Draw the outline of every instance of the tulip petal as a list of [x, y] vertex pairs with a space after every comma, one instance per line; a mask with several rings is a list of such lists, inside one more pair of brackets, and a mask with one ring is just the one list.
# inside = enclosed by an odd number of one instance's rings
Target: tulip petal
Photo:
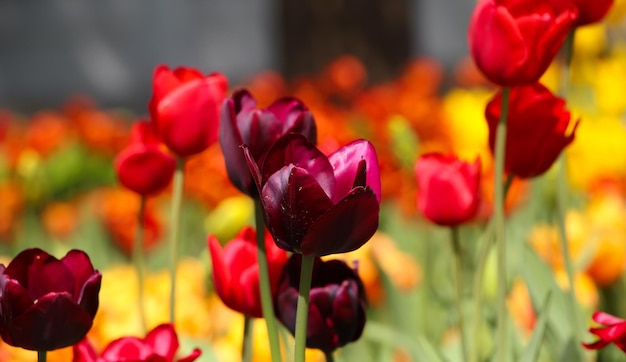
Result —
[[[220, 145], [226, 162], [225, 163], [229, 178], [238, 189], [243, 192], [249, 194], [255, 190], [252, 178], [249, 174], [249, 170], [244, 156], [240, 147], [246, 142], [244, 142], [237, 123], [237, 107], [246, 107], [246, 102], [240, 105], [234, 95], [232, 99], [227, 99], [223, 102], [220, 121], [219, 134]], [[240, 97], [246, 98], [247, 91], [245, 94], [239, 93]]]
[[74, 275], [75, 287], [72, 294], [75, 298], [75, 301], [79, 300], [78, 297], [79, 297], [85, 283], [94, 275], [95, 271], [87, 254], [82, 251], [74, 249], [68, 252], [61, 260], [61, 261], [69, 271]]
[[597, 311], [599, 312], [594, 312], [592, 319], [597, 323], [604, 325], [610, 326], [612, 325], [626, 323], [626, 320], [616, 317], [607, 313], [601, 312]]
[[231, 276], [230, 269], [227, 265], [224, 260], [222, 248], [217, 240], [213, 235], [209, 235], [208, 244], [211, 257], [213, 274], [212, 272], [213, 285], [221, 300], [226, 301], [231, 299], [230, 286], [231, 288]]
[[97, 312], [99, 305], [99, 293], [101, 286], [101, 282], [102, 276], [99, 271], [95, 271], [91, 277], [84, 285], [77, 299], [78, 302], [83, 309], [93, 318], [94, 318]]
[[379, 204], [375, 194], [369, 187], [357, 187], [352, 192], [322, 215], [312, 224], [302, 242], [301, 247], [301, 253], [306, 256], [321, 256], [331, 254], [348, 252], [357, 249], [370, 239], [378, 228]]
[[154, 69], [152, 80], [152, 96], [149, 102], [150, 113], [152, 119], [155, 119], [157, 114], [157, 105], [167, 94], [181, 85], [181, 82], [169, 68], [165, 65], [159, 65]]
[[366, 175], [364, 183], [372, 188], [379, 203], [381, 199], [381, 186], [379, 165], [375, 149], [369, 141], [363, 140], [356, 140], [332, 153], [328, 158], [333, 168], [336, 181], [336, 190], [333, 198], [333, 202], [337, 202], [350, 192], [355, 185], [360, 162], [364, 160], [366, 167], [365, 171]]
[[500, 85], [505, 85], [510, 78], [517, 77], [514, 73], [523, 65], [529, 55], [529, 50], [525, 43], [519, 30], [516, 25], [515, 20], [505, 7], [499, 5], [494, 1], [479, 1], [470, 20], [469, 39], [470, 49], [478, 67], [491, 80]]
[[272, 233], [278, 246], [286, 250], [300, 252], [301, 243], [310, 228], [320, 216], [333, 206], [332, 202], [317, 181], [305, 170], [291, 165], [284, 167], [270, 176], [263, 188], [261, 195], [268, 219], [268, 227]]
[[190, 362], [194, 361], [199, 357], [200, 357], [202, 353], [200, 349], [196, 348], [189, 354], [189, 355], [183, 358], [178, 359], [178, 362]]
[[91, 344], [87, 339], [88, 338], [83, 338], [81, 341], [73, 346], [73, 362], [98, 362], [98, 356], [96, 352]]
[[2, 336], [6, 343], [30, 350], [44, 350], [48, 351], [70, 346], [79, 342], [86, 334], [92, 326], [92, 317], [73, 301], [69, 293], [52, 293], [43, 297], [23, 314], [14, 317], [9, 323], [6, 334]]
[[155, 119], [159, 133], [165, 143], [173, 152], [182, 157], [190, 156], [203, 151], [211, 144], [217, 140], [219, 121], [219, 106], [223, 98], [211, 79], [198, 79], [184, 84], [177, 88], [160, 101], [157, 107], [157, 115]]
[[[144, 343], [144, 341], [136, 337], [124, 337], [113, 341], [109, 344], [101, 354], [101, 358], [105, 361], [142, 361], [154, 355], [152, 348]], [[150, 359], [150, 361], [154, 361], [156, 359]]]
[[37, 256], [29, 267], [28, 278], [28, 282], [24, 284], [34, 302], [49, 293], [68, 293], [73, 299], [76, 286], [74, 276], [64, 263], [50, 255], [45, 255]]
[[166, 323], [158, 326], [151, 330], [145, 337], [145, 343], [152, 348], [153, 353], [165, 357], [167, 361], [173, 361], [175, 354], [179, 347], [178, 337], [172, 325]]
[[8, 279], [6, 275], [0, 275], [0, 306], [2, 307], [0, 317], [2, 324], [6, 326], [14, 316], [17, 316], [23, 313], [33, 305], [33, 301], [30, 297], [28, 291], [18, 283], [18, 281], [12, 279]]
[[332, 199], [335, 189], [335, 178], [331, 164], [327, 157], [301, 134], [290, 133], [278, 139], [267, 153], [262, 166], [262, 180], [266, 181], [272, 174], [280, 169], [284, 166], [292, 164], [298, 167], [308, 171], [310, 175], [314, 177], [319, 185], [324, 191], [328, 197]]

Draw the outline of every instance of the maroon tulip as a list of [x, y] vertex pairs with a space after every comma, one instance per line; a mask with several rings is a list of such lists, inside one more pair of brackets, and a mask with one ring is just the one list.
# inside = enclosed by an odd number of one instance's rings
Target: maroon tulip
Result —
[[429, 220], [439, 225], [448, 226], [455, 226], [470, 220], [476, 215], [480, 204], [480, 190], [481, 164], [478, 158], [472, 163], [461, 161], [455, 156], [446, 156], [438, 154], [427, 154], [420, 157], [416, 163], [415, 172], [419, 190], [418, 199], [418, 208]]
[[[528, 178], [537, 176], [547, 171], [558, 157], [562, 150], [573, 141], [578, 121], [570, 131], [570, 114], [566, 109], [564, 100], [555, 96], [545, 87], [539, 83], [512, 88], [510, 93], [507, 126], [508, 124], [505, 155], [505, 171], [521, 178]], [[502, 92], [498, 92], [487, 105], [486, 112], [486, 117], [489, 128], [489, 143], [492, 151], [494, 150], [496, 130], [501, 111]]]
[[543, 0], [483, 0], [478, 2], [470, 21], [468, 36], [471, 53], [477, 66], [489, 80], [501, 86], [512, 86], [528, 84], [538, 81], [560, 49], [576, 18], [576, 9], [572, 7], [555, 7]]
[[261, 196], [266, 224], [278, 246], [283, 249], [309, 256], [320, 256], [351, 251], [357, 249], [370, 239], [378, 227], [379, 207], [381, 192], [380, 175], [377, 157], [374, 148], [368, 141], [358, 140], [346, 145], [327, 157], [302, 135], [291, 133], [278, 140], [267, 154], [260, 169], [245, 146], [245, 155]]
[[197, 348], [192, 351], [188, 356], [176, 359], [176, 353], [179, 347], [179, 341], [173, 326], [170, 324], [161, 324], [149, 332], [144, 339], [133, 337], [125, 337], [112, 341], [103, 351], [99, 357], [91, 344], [85, 339], [74, 345], [73, 350], [74, 353], [73, 362], [186, 362], [191, 362], [197, 359], [201, 355], [201, 351]]
[[153, 77], [153, 93], [150, 102], [150, 111], [152, 120], [155, 124], [159, 136], [172, 152], [181, 157], [187, 157], [202, 152], [217, 140], [218, 134], [220, 106], [226, 95], [227, 89], [227, 79], [220, 73], [215, 73], [205, 76], [196, 69], [183, 67], [172, 70], [162, 64], [156, 68]]
[[613, 0], [549, 0], [548, 2], [554, 5], [554, 6], [563, 7], [573, 6], [577, 8], [578, 12], [578, 16], [575, 22], [575, 26], [581, 26], [597, 22], [603, 19], [613, 4]]
[[240, 90], [234, 93], [233, 97], [225, 100], [223, 106], [220, 134], [220, 142], [226, 162], [226, 168], [231, 182], [241, 191], [255, 198], [258, 194], [240, 147], [244, 144], [248, 147], [250, 154], [255, 161], [260, 164], [266, 153], [276, 140], [288, 133], [299, 133], [304, 135], [311, 143], [315, 144], [317, 135], [315, 122], [312, 114], [300, 100], [293, 98], [283, 98], [275, 102], [266, 109], [258, 109], [255, 100], [247, 90]]
[[[365, 324], [367, 303], [364, 286], [356, 271], [348, 266], [345, 262], [338, 260], [323, 261], [317, 257], [314, 262], [311, 285], [307, 327], [306, 347], [315, 348], [328, 353], [351, 342], [356, 341], [361, 335]], [[302, 256], [295, 253], [286, 264], [281, 277], [275, 305], [275, 310], [278, 318], [294, 335], [295, 329], [301, 264]]]
[[595, 335], [599, 338], [597, 341], [590, 343], [583, 343], [583, 346], [588, 349], [595, 350], [603, 348], [612, 343], [626, 353], [626, 320], [618, 318], [603, 312], [595, 312], [593, 315], [593, 321], [604, 326], [591, 328], [590, 327], [589, 332]]
[[133, 125], [131, 140], [130, 144], [118, 154], [114, 162], [116, 173], [121, 184], [127, 188], [144, 196], [157, 193], [165, 188], [170, 182], [173, 176], [176, 166], [176, 161], [174, 157], [162, 149], [160, 141], [155, 134], [152, 125], [146, 122], [138, 122]]
[[6, 267], [0, 263], [0, 335], [7, 344], [30, 350], [48, 351], [73, 345], [82, 339], [90, 329], [98, 307], [98, 298], [101, 282], [101, 273], [94, 269], [87, 254], [78, 250], [71, 250], [60, 260], [37, 248], [23, 250]]
[[[259, 284], [259, 274], [257, 257], [256, 232], [252, 227], [244, 227], [237, 236], [222, 249], [217, 239], [213, 236], [209, 237], [208, 242], [213, 268], [213, 280], [216, 291], [222, 301], [230, 308], [250, 317], [261, 318], [263, 317]], [[287, 258], [286, 252], [276, 246], [270, 235], [266, 233], [265, 239], [270, 279], [270, 283], [272, 294], [276, 292], [279, 277]]]

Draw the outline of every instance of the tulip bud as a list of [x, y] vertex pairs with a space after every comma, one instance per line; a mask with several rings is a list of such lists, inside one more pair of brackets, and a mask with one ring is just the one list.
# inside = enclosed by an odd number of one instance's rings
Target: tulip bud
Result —
[[101, 284], [101, 273], [94, 269], [87, 254], [78, 250], [71, 250], [60, 261], [39, 248], [22, 250], [6, 267], [0, 263], [0, 335], [6, 344], [30, 350], [49, 351], [70, 346], [80, 341], [90, 329], [99, 305], [98, 297]]
[[[505, 156], [505, 171], [521, 178], [528, 178], [535, 177], [547, 171], [556, 160], [563, 149], [573, 141], [578, 122], [570, 129], [571, 114], [565, 109], [566, 104], [564, 100], [555, 96], [544, 86], [539, 83], [512, 88], [509, 97], [509, 102]], [[501, 111], [502, 95], [499, 91], [489, 102], [486, 109], [486, 117], [489, 129], [489, 143], [492, 153], [495, 147], [496, 131]]]
[[220, 106], [226, 95], [227, 89], [227, 79], [220, 73], [215, 73], [205, 76], [196, 69], [183, 67], [172, 70], [162, 65], [155, 69], [153, 77], [153, 93], [150, 103], [151, 118], [155, 125], [159, 136], [171, 151], [180, 157], [184, 158], [202, 152], [217, 140], [218, 135]]
[[[351, 342], [356, 341], [361, 335], [365, 324], [367, 303], [363, 284], [356, 271], [340, 260], [323, 261], [317, 257], [314, 262], [310, 294], [306, 346], [310, 348], [316, 348], [328, 353]], [[294, 335], [295, 331], [300, 272], [302, 255], [294, 254], [288, 261], [283, 270], [276, 299], [275, 307], [278, 318]]]
[[170, 182], [176, 169], [176, 161], [173, 156], [161, 149], [159, 141], [150, 124], [146, 122], [138, 122], [133, 125], [131, 140], [130, 144], [118, 154], [114, 162], [114, 166], [120, 183], [129, 189], [143, 196], [156, 193], [164, 189]]
[[454, 226], [470, 220], [476, 215], [480, 202], [480, 186], [481, 168], [480, 159], [476, 159], [472, 164], [459, 160], [454, 156], [447, 156], [436, 154], [427, 154], [420, 157], [416, 163], [415, 173], [419, 189], [418, 199], [418, 208], [429, 220], [439, 225], [448, 226]]
[[478, 68], [489, 80], [503, 87], [528, 84], [538, 81], [559, 51], [576, 19], [576, 7], [555, 7], [542, 0], [516, 1], [482, 0], [478, 2], [470, 20], [468, 35], [471, 53]]

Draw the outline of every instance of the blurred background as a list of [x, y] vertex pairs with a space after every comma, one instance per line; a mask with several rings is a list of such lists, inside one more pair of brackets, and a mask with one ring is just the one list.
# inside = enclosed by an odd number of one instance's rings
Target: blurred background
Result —
[[206, 72], [217, 70], [225, 73], [234, 85], [261, 71], [272, 70], [282, 73], [289, 79], [301, 74], [313, 74], [340, 55], [348, 53], [361, 59], [368, 70], [371, 81], [381, 81], [396, 76], [410, 58], [426, 54], [436, 58], [448, 66], [455, 64], [467, 51], [466, 32], [468, 17], [474, 2], [469, 0], [308, 0], [300, 1], [276, 0], [219, 0], [178, 2], [163, 0], [141, 0], [132, 2], [115, 0], [104, 2], [0, 2], [0, 105], [26, 111], [58, 106], [72, 94], [83, 93], [93, 97], [99, 105], [129, 108], [143, 112], [149, 95], [152, 69], [158, 64], [195, 66]]

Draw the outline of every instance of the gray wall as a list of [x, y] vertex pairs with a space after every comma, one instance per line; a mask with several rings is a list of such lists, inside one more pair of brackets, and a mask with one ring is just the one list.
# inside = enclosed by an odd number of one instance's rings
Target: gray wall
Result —
[[47, 106], [57, 106], [67, 99], [70, 94], [80, 92], [93, 96], [102, 106], [121, 106], [143, 111], [150, 94], [149, 86], [153, 67], [160, 63], [195, 66], [206, 72], [219, 69], [235, 82], [260, 70], [271, 69], [277, 63], [274, 31], [275, 15], [271, 0], [218, 0], [196, 1], [134, 0], [99, 1], [0, 2], [0, 106], [10, 106], [15, 109], [29, 110]]

